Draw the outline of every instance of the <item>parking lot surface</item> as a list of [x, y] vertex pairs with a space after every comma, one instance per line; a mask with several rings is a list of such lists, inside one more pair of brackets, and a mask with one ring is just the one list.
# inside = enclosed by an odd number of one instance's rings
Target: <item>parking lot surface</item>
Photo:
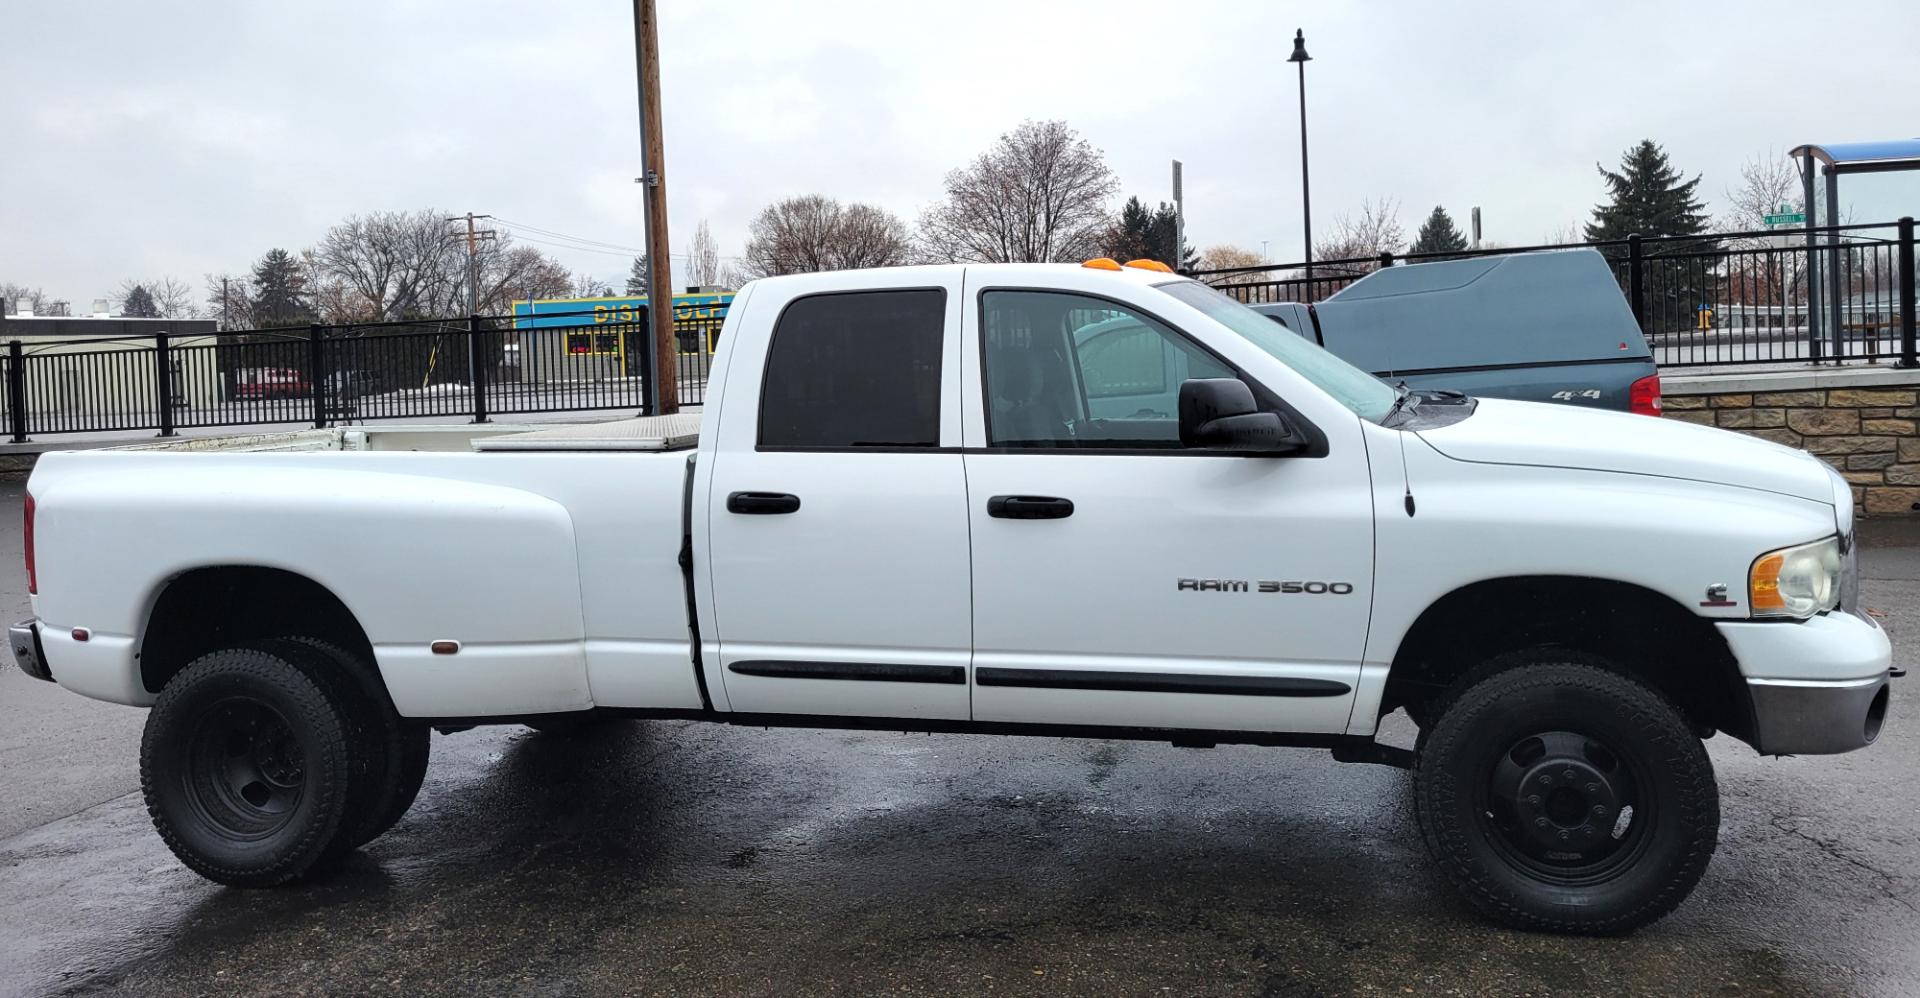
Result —
[[[1898, 995], [1920, 992], [1920, 729], [1912, 692], [1898, 687], [1886, 733], [1872, 749], [1841, 757], [1770, 760], [1723, 736], [1709, 742], [1724, 800], [1720, 849], [1698, 892], [1677, 913], [1627, 939], [1562, 938], [1495, 930], [1460, 908], [1428, 865], [1410, 812], [1410, 775], [1381, 767], [1337, 764], [1322, 752], [1231, 747], [1200, 751], [1150, 743], [742, 729], [688, 722], [620, 722], [568, 740], [505, 726], [434, 737], [432, 768], [418, 804], [395, 830], [330, 872], [284, 889], [248, 892], [211, 885], [179, 866], [151, 830], [137, 791], [136, 752], [144, 712], [86, 700], [7, 668], [0, 672], [0, 994], [873, 994], [1545, 994]], [[1900, 665], [1917, 664], [1901, 636], [1920, 634], [1920, 531], [1903, 523], [1865, 525], [1863, 602], [1889, 613]], [[0, 608], [28, 616], [16, 532], [0, 533]], [[18, 484], [0, 488], [0, 523], [18, 522]]]

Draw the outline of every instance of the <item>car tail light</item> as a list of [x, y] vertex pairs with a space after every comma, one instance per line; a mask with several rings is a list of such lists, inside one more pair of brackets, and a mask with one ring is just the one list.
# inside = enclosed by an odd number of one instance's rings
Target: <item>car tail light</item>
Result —
[[35, 523], [35, 501], [31, 493], [26, 493], [24, 500], [24, 515], [23, 548], [29, 595], [37, 595], [37, 579], [35, 565], [34, 527]]
[[1662, 395], [1659, 377], [1657, 373], [1635, 380], [1630, 387], [1630, 411], [1634, 413], [1655, 416], [1662, 415]]

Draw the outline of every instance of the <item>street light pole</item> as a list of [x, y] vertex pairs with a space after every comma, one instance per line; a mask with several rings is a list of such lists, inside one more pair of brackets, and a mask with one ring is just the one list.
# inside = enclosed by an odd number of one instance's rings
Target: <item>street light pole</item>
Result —
[[1302, 209], [1304, 238], [1306, 291], [1308, 297], [1312, 296], [1313, 260], [1311, 239], [1310, 200], [1306, 107], [1304, 89], [1304, 63], [1311, 60], [1306, 50], [1303, 29], [1297, 29], [1293, 51], [1288, 61], [1298, 65], [1303, 201]]

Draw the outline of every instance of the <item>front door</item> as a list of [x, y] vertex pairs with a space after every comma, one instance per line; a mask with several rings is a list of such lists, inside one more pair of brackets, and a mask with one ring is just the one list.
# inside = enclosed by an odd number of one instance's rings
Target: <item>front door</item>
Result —
[[1059, 292], [988, 288], [969, 302], [965, 325], [985, 382], [984, 439], [965, 454], [973, 555], [973, 713], [976, 720], [1141, 727], [1338, 733], [1346, 729], [1359, 676], [1371, 595], [1372, 503], [1367, 461], [1356, 433], [1332, 434], [1332, 452], [1320, 457], [1248, 457], [1180, 450], [1176, 400], [1182, 379], [1242, 376], [1228, 363], [1146, 311], [1105, 299]]
[[[739, 336], [771, 336], [771, 343], [740, 342], [726, 383], [707, 515], [722, 683], [735, 712], [966, 719], [969, 709], [966, 669], [971, 647], [966, 489], [958, 442], [957, 390], [958, 284], [875, 290], [873, 274], [863, 274], [859, 290], [837, 291], [832, 274], [815, 279], [821, 291], [771, 303], [764, 288], [748, 307], [778, 311], [777, 321], [742, 321]], [[741, 361], [766, 356], [762, 371]]]

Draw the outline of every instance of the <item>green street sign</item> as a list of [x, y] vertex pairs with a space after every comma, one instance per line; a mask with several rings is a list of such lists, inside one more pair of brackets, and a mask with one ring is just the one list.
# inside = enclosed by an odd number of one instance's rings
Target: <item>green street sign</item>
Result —
[[1805, 223], [1805, 216], [1804, 212], [1790, 212], [1792, 213], [1770, 214], [1763, 217], [1766, 225], [1773, 226]]

